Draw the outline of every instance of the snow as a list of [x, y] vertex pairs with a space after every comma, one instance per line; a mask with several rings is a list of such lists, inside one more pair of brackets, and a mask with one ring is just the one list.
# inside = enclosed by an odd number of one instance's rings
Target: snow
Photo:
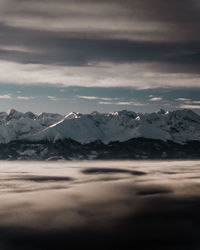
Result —
[[125, 141], [134, 138], [140, 137], [164, 140], [171, 140], [175, 142], [182, 143], [188, 140], [200, 140], [200, 116], [188, 109], [180, 110], [169, 112], [161, 109], [157, 112], [146, 114], [137, 113], [130, 111], [124, 110], [116, 112], [102, 113], [95, 111], [90, 114], [84, 114], [72, 112], [65, 116], [59, 114], [43, 113], [36, 115], [31, 112], [22, 113], [13, 109], [8, 112], [0, 112], [0, 143], [7, 143], [13, 140], [19, 140], [26, 139], [35, 141], [42, 140], [49, 140], [54, 142], [60, 139], [72, 139], [82, 143], [86, 143], [98, 140], [100, 140], [105, 143], [108, 143], [112, 141]]
[[44, 130], [42, 129], [46, 128], [55, 123], [62, 118], [64, 117], [62, 116], [57, 114], [53, 114], [43, 113], [38, 116], [30, 112], [23, 113], [18, 111], [14, 109], [9, 110], [11, 111], [5, 112], [1, 112], [0, 115], [0, 143], [7, 143], [13, 140], [23, 139], [38, 132]]
[[190, 110], [179, 110], [171, 112], [167, 112], [163, 110], [149, 114], [137, 114], [134, 112], [124, 110], [117, 112], [112, 112], [105, 114], [94, 112], [90, 114], [71, 113], [64, 118], [63, 120], [52, 126], [36, 134], [29, 139], [40, 140], [49, 140], [55, 141], [59, 139], [65, 139], [70, 138], [79, 142], [84, 143], [100, 140], [106, 143], [113, 141], [125, 141], [129, 139], [140, 137], [164, 140], [172, 140], [181, 143], [190, 140], [200, 140], [200, 118], [197, 114]]
[[137, 116], [135, 119], [135, 120], [140, 121], [140, 116]]

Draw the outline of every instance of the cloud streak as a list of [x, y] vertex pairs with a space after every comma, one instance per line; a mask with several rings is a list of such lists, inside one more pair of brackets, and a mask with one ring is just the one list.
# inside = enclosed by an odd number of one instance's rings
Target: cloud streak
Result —
[[186, 104], [182, 104], [181, 103], [180, 108], [187, 109], [200, 109], [200, 105]]
[[[55, 65], [29, 64], [24, 64], [13, 62], [7, 62], [0, 60], [0, 84], [13, 83], [23, 85], [56, 85], [61, 87], [64, 86], [101, 87], [131, 87], [139, 89], [166, 87], [174, 88], [179, 87], [199, 87], [199, 77], [191, 74], [188, 75], [184, 73], [179, 74], [177, 73], [170, 74], [157, 72], [152, 73], [148, 73], [148, 68], [151, 64], [135, 64], [137, 63], [127, 64], [99, 63], [89, 67], [75, 66], [71, 67]], [[12, 74], [8, 74], [8, 72], [12, 72]]]
[[125, 102], [111, 102], [102, 101], [98, 102], [99, 104], [106, 105], [110, 105], [125, 106], [144, 106], [145, 104], [137, 102], [130, 101], [128, 102], [129, 101]]
[[160, 97], [153, 97], [149, 100], [154, 102], [159, 101], [160, 101], [164, 98]]
[[48, 100], [49, 99], [52, 101], [58, 101], [58, 98], [54, 96], [48, 96]]
[[[64, 0], [50, 1], [43, 0], [39, 1], [11, 0], [0, 0], [0, 27], [1, 31], [0, 48], [0, 83], [33, 84], [50, 84], [66, 86], [96, 86], [146, 88], [173, 87], [199, 87], [200, 73], [200, 36], [199, 32], [200, 26], [200, 7], [197, 1], [184, 0], [175, 2], [171, 0], [167, 2], [163, 0], [127, 0], [123, 1], [117, 0], [97, 1], [84, 0], [80, 1]], [[12, 71], [12, 75], [7, 74], [8, 69]]]
[[0, 95], [0, 99], [12, 99], [12, 98], [11, 94], [3, 94], [5, 95]]
[[22, 100], [31, 100], [36, 98], [32, 96], [31, 96], [17, 96], [17, 99]]
[[105, 97], [91, 96], [76, 96], [81, 99], [92, 100], [100, 100], [107, 101], [118, 100], [121, 98], [115, 98], [117, 97], [111, 98]]

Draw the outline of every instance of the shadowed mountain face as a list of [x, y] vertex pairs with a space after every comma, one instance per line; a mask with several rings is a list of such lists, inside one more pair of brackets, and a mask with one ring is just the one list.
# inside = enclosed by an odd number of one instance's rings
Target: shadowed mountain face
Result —
[[160, 111], [148, 114], [141, 114], [125, 110], [117, 112], [103, 113], [94, 112], [90, 114], [71, 113], [65, 116], [57, 114], [43, 113], [36, 115], [30, 112], [23, 113], [12, 109], [8, 114], [4, 112], [0, 113], [0, 160], [56, 160], [103, 159], [103, 160], [114, 159], [200, 159], [200, 116], [190, 110], [185, 109], [171, 112]]
[[200, 161], [119, 161], [86, 162], [70, 162], [66, 163], [50, 162], [2, 162], [0, 168], [0, 201], [1, 205], [0, 214], [0, 249], [4, 250], [69, 249], [160, 249], [173, 250], [199, 249], [200, 218], [199, 214], [200, 198], [199, 194], [200, 188], [199, 183], [200, 173], [199, 169]]
[[166, 141], [142, 138], [137, 138], [122, 142], [113, 142], [106, 144], [100, 141], [97, 141], [86, 144], [82, 144], [78, 142], [69, 139], [67, 140], [58, 140], [54, 143], [47, 141], [14, 141], [7, 144], [0, 144], [0, 159], [5, 160], [78, 160], [82, 159], [89, 160], [134, 159], [200, 159], [200, 141], [189, 141], [183, 144], [179, 144], [172, 141]]
[[136, 138], [142, 138], [166, 141], [168, 140], [177, 143], [183, 143], [192, 140], [196, 140], [200, 141], [200, 116], [188, 109], [169, 112], [162, 110], [153, 113], [147, 114], [136, 113], [132, 111], [123, 110], [118, 112], [102, 113], [94, 112], [90, 114], [71, 113], [65, 116], [57, 114], [41, 113], [40, 115], [36, 115], [30, 112], [22, 113], [12, 109], [8, 114], [4, 112], [0, 113], [0, 143], [5, 144], [17, 140], [19, 141], [26, 140], [38, 142], [39, 141], [46, 141], [55, 142], [59, 140], [63, 140], [70, 139], [83, 144], [87, 144], [96, 141], [100, 141], [106, 144], [116, 141], [122, 142]]

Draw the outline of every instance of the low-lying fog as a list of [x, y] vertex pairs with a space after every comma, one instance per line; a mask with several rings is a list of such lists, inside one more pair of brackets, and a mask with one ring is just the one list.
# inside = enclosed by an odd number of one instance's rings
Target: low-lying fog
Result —
[[69, 249], [146, 249], [182, 249], [200, 249], [200, 161], [104, 161], [100, 162], [87, 161], [83, 162], [0, 162], [0, 250], [23, 249], [29, 250], [50, 249], [60, 250]]

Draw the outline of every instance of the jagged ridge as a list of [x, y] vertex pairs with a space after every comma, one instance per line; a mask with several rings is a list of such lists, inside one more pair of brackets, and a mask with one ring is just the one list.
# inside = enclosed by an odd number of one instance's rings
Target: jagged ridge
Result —
[[70, 139], [66, 140], [58, 140], [54, 143], [47, 141], [32, 142], [30, 141], [15, 141], [5, 144], [0, 144], [0, 159], [3, 160], [84, 160], [105, 160], [116, 159], [120, 160], [127, 159], [200, 159], [200, 141], [189, 141], [185, 144], [181, 144], [170, 141], [166, 141], [142, 138], [136, 138], [123, 142], [113, 142], [105, 144], [101, 141], [97, 141], [86, 144], [82, 144]]
[[140, 137], [152, 139], [158, 139], [164, 141], [168, 140], [179, 143], [183, 143], [190, 140], [200, 140], [200, 116], [188, 109], [166, 112], [163, 110], [148, 114], [143, 114], [125, 110], [117, 112], [103, 113], [94, 112], [90, 114], [71, 113], [65, 116], [57, 114], [43, 113], [36, 115], [31, 112], [22, 113], [13, 109], [7, 113], [5, 112], [0, 112], [0, 143], [8, 143], [17, 140], [23, 140], [36, 141], [47, 140], [51, 142], [54, 142], [58, 140], [71, 139], [83, 144], [92, 142], [100, 139], [103, 143], [107, 144], [113, 141], [119, 141], [121, 142]]
[[125, 141], [134, 138], [142, 137], [146, 138], [157, 139], [165, 141], [169, 140], [180, 143], [190, 140], [200, 140], [200, 118], [197, 114], [190, 110], [179, 110], [171, 112], [166, 112], [163, 110], [149, 114], [140, 114], [130, 111], [123, 110], [123, 111], [101, 114], [97, 112], [89, 114], [71, 113], [59, 122], [35, 134], [34, 137], [30, 137], [30, 140], [47, 140], [54, 141], [61, 139], [61, 140], [70, 138], [82, 143], [88, 143], [96, 140], [100, 140], [105, 143], [108, 143], [112, 141]]

